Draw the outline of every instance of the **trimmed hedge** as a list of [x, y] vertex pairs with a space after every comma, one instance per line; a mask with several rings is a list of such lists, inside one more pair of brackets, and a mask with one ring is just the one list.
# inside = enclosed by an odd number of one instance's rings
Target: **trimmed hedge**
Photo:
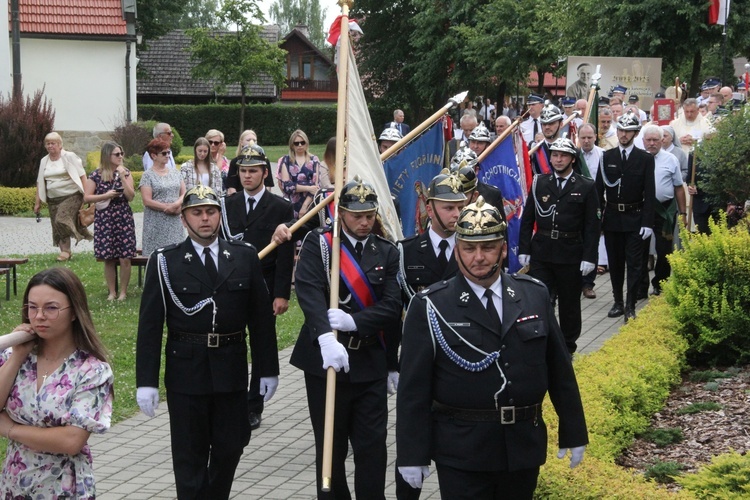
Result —
[[[311, 143], [325, 144], [336, 132], [336, 105], [312, 105], [248, 104], [245, 109], [245, 128], [255, 130], [259, 137], [260, 143], [264, 145], [280, 145], [287, 144], [291, 133], [298, 128], [304, 130]], [[207, 131], [213, 128], [220, 130], [225, 134], [225, 141], [230, 149], [239, 142], [240, 104], [223, 105], [212, 104], [208, 105], [138, 105], [139, 120], [156, 120], [168, 123], [181, 131], [185, 144], [193, 144], [196, 139], [203, 136]]]
[[750, 498], [750, 455], [740, 455], [737, 451], [713, 457], [710, 464], [700, 468], [698, 473], [682, 476], [677, 481], [688, 491], [692, 493], [699, 499], [745, 499]]
[[32, 210], [35, 202], [36, 187], [18, 188], [4, 187], [0, 186], [0, 214], [7, 215], [14, 215], [23, 212]]
[[541, 498], [565, 498], [588, 499], [611, 498], [675, 498], [672, 494], [657, 488], [642, 477], [616, 465], [613, 460], [631, 443], [636, 435], [648, 428], [651, 416], [663, 407], [671, 388], [680, 381], [680, 373], [685, 364], [686, 341], [677, 333], [678, 324], [671, 313], [669, 305], [662, 299], [652, 298], [649, 304], [615, 336], [609, 339], [600, 350], [588, 355], [576, 356], [574, 365], [583, 401], [590, 441], [583, 463], [575, 469], [569, 469], [569, 456], [562, 460], [557, 459], [558, 419], [548, 397], [544, 402], [544, 412], [549, 432], [548, 463], [542, 468], [536, 495]]

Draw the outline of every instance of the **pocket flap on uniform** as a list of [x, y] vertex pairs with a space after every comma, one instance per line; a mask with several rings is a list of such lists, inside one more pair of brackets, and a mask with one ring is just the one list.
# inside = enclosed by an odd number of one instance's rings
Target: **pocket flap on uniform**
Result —
[[227, 289], [231, 291], [244, 290], [250, 290], [250, 278], [231, 278], [226, 281], [227, 285]]
[[547, 331], [543, 320], [540, 319], [536, 320], [519, 323], [518, 322], [516, 327], [520, 339], [524, 342], [538, 338], [547, 337]]

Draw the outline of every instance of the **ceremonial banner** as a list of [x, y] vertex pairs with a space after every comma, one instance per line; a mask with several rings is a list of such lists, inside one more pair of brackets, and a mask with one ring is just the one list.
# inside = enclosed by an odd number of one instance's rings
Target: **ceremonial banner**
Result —
[[496, 186], [501, 190], [504, 201], [504, 207], [495, 207], [503, 210], [508, 226], [507, 230], [508, 258], [509, 272], [515, 272], [521, 269], [518, 259], [518, 253], [521, 218], [523, 212], [526, 184], [525, 177], [519, 169], [514, 148], [513, 141], [510, 136], [499, 145], [481, 162], [478, 177], [480, 182]]
[[403, 234], [406, 237], [423, 232], [426, 228], [426, 208], [427, 189], [432, 178], [438, 174], [443, 167], [444, 138], [441, 121], [437, 121], [432, 127], [406, 147], [399, 153], [385, 161], [383, 165], [388, 182], [391, 187], [390, 192], [399, 202]]
[[347, 121], [346, 125], [347, 137], [346, 151], [347, 179], [351, 180], [355, 175], [359, 175], [363, 180], [372, 184], [378, 196], [379, 212], [388, 237], [393, 241], [402, 239], [403, 235], [392, 199], [389, 195], [389, 185], [393, 185], [390, 178], [386, 179], [382, 166], [372, 124], [356, 64], [355, 58], [350, 45], [348, 58], [347, 115]]

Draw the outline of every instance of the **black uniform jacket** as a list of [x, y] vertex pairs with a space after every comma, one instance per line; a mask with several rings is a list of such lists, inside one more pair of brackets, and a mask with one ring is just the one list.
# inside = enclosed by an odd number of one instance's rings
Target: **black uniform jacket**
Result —
[[[428, 465], [430, 460], [463, 470], [477, 471], [529, 469], [545, 463], [547, 447], [547, 431], [543, 421], [523, 420], [507, 425], [496, 422], [481, 422], [462, 420], [431, 411], [433, 401], [462, 409], [494, 409], [498, 406], [527, 406], [542, 402], [548, 391], [559, 418], [559, 447], [575, 447], [587, 444], [588, 438], [581, 400], [570, 357], [552, 309], [546, 287], [537, 280], [524, 276], [502, 274], [502, 326], [500, 332], [495, 331], [487, 311], [462, 274], [449, 280], [430, 287], [412, 299], [405, 321], [401, 357], [401, 370], [397, 399], [397, 465], [402, 466]], [[500, 352], [500, 358], [483, 371], [471, 372], [452, 361], [430, 331], [426, 309], [428, 298], [443, 317], [437, 320], [448, 348], [470, 362], [480, 362], [485, 356], [462, 342], [458, 335], [485, 353]], [[506, 388], [494, 399], [504, 383], [499, 366], [507, 380]]]
[[161, 255], [165, 256], [171, 287], [178, 300], [189, 309], [201, 300], [213, 297], [217, 308], [215, 332], [223, 334], [249, 330], [250, 347], [254, 355], [254, 369], [263, 377], [279, 375], [277, 343], [274, 331], [272, 309], [255, 249], [247, 243], [219, 240], [218, 280], [215, 286], [211, 284], [208, 274], [189, 237], [182, 243], [155, 250], [148, 262], [140, 309], [136, 359], [136, 387], [158, 387], [163, 334], [165, 319], [168, 331], [206, 335], [206, 345], [167, 339], [165, 385], [167, 389], [181, 394], [200, 395], [247, 390], [248, 380], [247, 345], [244, 341], [213, 348], [207, 347], [208, 335], [212, 330], [212, 304], [190, 317], [179, 309], [171, 297], [164, 278], [160, 275], [157, 264]]
[[[364, 245], [360, 266], [370, 283], [378, 300], [372, 305], [362, 310], [351, 296], [345, 282], [340, 279], [339, 308], [352, 315], [358, 331], [344, 333], [361, 338], [370, 338], [383, 332], [386, 349], [379, 342], [356, 349], [348, 349], [350, 372], [346, 375], [341, 371], [337, 376], [346, 377], [352, 382], [366, 382], [386, 378], [388, 370], [397, 370], [398, 331], [397, 327], [402, 308], [400, 290], [397, 280], [399, 254], [394, 244], [378, 236], [371, 234]], [[303, 243], [295, 275], [295, 286], [299, 304], [306, 318], [290, 360], [291, 364], [312, 375], [324, 377], [323, 362], [317, 338], [321, 335], [332, 331], [327, 314], [329, 307], [329, 283], [330, 267], [325, 268], [321, 256], [321, 234], [331, 229], [318, 229], [309, 233]], [[345, 245], [354, 256], [354, 251], [347, 237], [341, 234], [342, 251]]]
[[406, 282], [415, 294], [431, 284], [453, 277], [458, 271], [458, 265], [453, 252], [445, 269], [441, 270], [429, 235], [429, 230], [424, 233], [407, 238], [399, 242], [402, 250]]
[[[599, 210], [599, 201], [593, 180], [573, 172], [567, 180], [562, 192], [558, 189], [555, 174], [539, 175], [536, 179], [536, 199], [542, 211], [546, 212], [553, 204], [557, 213], [544, 217], [540, 216], [535, 204], [534, 193], [530, 192], [523, 212], [518, 253], [531, 255], [533, 259], [545, 262], [565, 264], [578, 264], [582, 261], [596, 263], [598, 259], [598, 246], [600, 229]], [[553, 239], [551, 231], [580, 234], [579, 238], [560, 237]], [[532, 236], [535, 224], [538, 231]]]
[[[604, 151], [603, 158], [603, 165], [597, 176], [596, 185], [603, 213], [602, 229], [606, 231], [623, 232], [639, 231], [641, 227], [651, 226], [648, 221], [654, 221], [655, 183], [654, 171], [655, 167], [653, 155], [636, 147], [633, 148], [625, 166], [623, 166], [619, 147]], [[603, 174], [605, 174], [610, 184], [615, 183], [618, 179], [622, 180], [620, 186], [608, 187], [604, 184]], [[631, 208], [626, 205], [640, 204], [643, 208]]]
[[[232, 234], [244, 233], [243, 241], [250, 243], [259, 251], [266, 247], [271, 241], [274, 231], [278, 225], [290, 221], [293, 217], [293, 208], [290, 202], [272, 193], [267, 188], [248, 218], [244, 192], [241, 190], [226, 199], [226, 209], [229, 228]], [[293, 242], [288, 242], [279, 246], [269, 253], [261, 262], [265, 279], [272, 299], [278, 298], [289, 299], [290, 295], [294, 261], [295, 246]]]
[[481, 182], [478, 182], [477, 187], [477, 192], [484, 198], [485, 202], [493, 206], [502, 212], [504, 209], [503, 197], [500, 189], [495, 186]]

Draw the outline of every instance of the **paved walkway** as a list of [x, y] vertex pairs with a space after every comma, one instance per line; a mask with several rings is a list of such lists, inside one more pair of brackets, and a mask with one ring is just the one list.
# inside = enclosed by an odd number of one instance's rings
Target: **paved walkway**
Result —
[[[280, 353], [281, 374], [279, 388], [273, 400], [266, 405], [261, 428], [255, 431], [238, 467], [232, 491], [233, 498], [250, 499], [314, 499], [315, 495], [314, 441], [308, 415], [302, 372], [289, 365], [290, 347]], [[103, 499], [176, 499], [172, 468], [168, 418], [166, 403], [162, 402], [155, 418], [150, 419], [142, 414], [116, 424], [105, 435], [92, 435], [90, 441], [93, 452], [99, 497]], [[578, 343], [580, 352], [587, 353], [597, 350], [606, 339], [615, 334], [622, 324], [622, 318], [612, 319], [605, 316], [612, 304], [609, 274], [597, 277], [597, 299], [583, 299], [583, 333]], [[32, 219], [0, 217], [0, 255], [57, 252], [51, 245], [51, 232], [47, 219], [38, 224]], [[393, 473], [395, 458], [395, 396], [389, 396], [388, 464], [386, 498], [395, 498]], [[427, 478], [422, 495], [424, 499], [439, 499], [437, 477]], [[90, 242], [82, 242], [73, 251], [93, 251]], [[351, 455], [347, 467], [350, 485], [353, 480]], [[140, 238], [141, 214], [136, 214], [137, 232]]]

